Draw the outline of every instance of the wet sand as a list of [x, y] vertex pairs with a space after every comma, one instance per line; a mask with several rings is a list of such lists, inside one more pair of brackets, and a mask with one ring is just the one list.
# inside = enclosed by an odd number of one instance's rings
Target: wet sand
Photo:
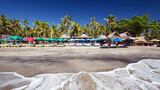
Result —
[[76, 73], [81, 71], [96, 72], [100, 72], [112, 70], [116, 68], [122, 68], [126, 66], [127, 64], [131, 63], [136, 62], [143, 59], [160, 59], [160, 48], [152, 47], [136, 47], [132, 46], [134, 47], [124, 48], [118, 48], [102, 49], [98, 47], [25, 47], [13, 48], [15, 47], [9, 48], [0, 48], [0, 72], [16, 72], [22, 75], [27, 76], [33, 76], [38, 74], [55, 73], [72, 73], [72, 72]]

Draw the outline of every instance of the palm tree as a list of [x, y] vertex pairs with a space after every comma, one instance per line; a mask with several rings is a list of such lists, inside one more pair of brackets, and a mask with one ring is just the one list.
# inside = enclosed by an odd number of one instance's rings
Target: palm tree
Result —
[[72, 28], [70, 34], [72, 38], [72, 36], [76, 37], [79, 33], [77, 32], [80, 32], [81, 28], [79, 24], [76, 22], [71, 22], [71, 24]]
[[[99, 32], [99, 34], [101, 34], [104, 33], [105, 31], [104, 31], [105, 30], [104, 26], [101, 23], [98, 25], [98, 32]], [[98, 34], [98, 33], [97, 34]], [[97, 35], [98, 36], [98, 35]]]
[[89, 24], [85, 24], [85, 31], [88, 35], [89, 34], [89, 30], [90, 26]]
[[152, 30], [153, 34], [153, 37], [156, 38], [156, 36], [158, 40], [158, 36], [160, 25], [159, 27], [159, 22], [154, 19], [152, 22], [153, 24]]
[[35, 20], [33, 24], [36, 25], [36, 30], [38, 30], [38, 39], [40, 35], [40, 28], [41, 22], [38, 20], [36, 20], [36, 22]]
[[71, 18], [69, 14], [64, 17], [66, 18], [61, 18], [61, 20], [63, 20], [65, 24], [65, 26], [68, 30], [68, 35], [69, 37], [69, 33], [71, 28], [70, 29], [71, 20], [73, 17], [71, 15]]
[[47, 38], [45, 37], [48, 36], [49, 25], [48, 22], [41, 22], [40, 26], [41, 24], [43, 38]]
[[8, 17], [7, 19], [6, 15], [1, 15], [0, 18], [0, 27], [6, 35], [10, 33], [9, 31], [9, 27], [10, 23], [8, 21]]
[[111, 29], [112, 27], [116, 27], [116, 22], [115, 21], [116, 17], [115, 16], [110, 14], [108, 18], [109, 19], [105, 18], [103, 19], [107, 21], [105, 25], [105, 26], [109, 28], [109, 35], [111, 33]]
[[52, 31], [51, 29], [51, 38], [52, 38], [53, 34], [55, 38], [56, 32], [56, 25], [54, 23], [51, 27]]
[[20, 24], [21, 22], [19, 20], [15, 19], [10, 19], [11, 26], [13, 30], [14, 30], [16, 35], [18, 35], [18, 31], [21, 27]]
[[25, 26], [24, 30], [25, 28], [25, 33], [26, 35], [25, 36], [27, 37], [27, 24], [29, 24], [27, 19], [24, 19], [23, 22], [24, 27]]
[[91, 21], [90, 25], [92, 28], [94, 36], [95, 36], [95, 33], [97, 29], [98, 25], [98, 23], [97, 23], [95, 18], [97, 17], [92, 17], [94, 18], [91, 18], [92, 23]]

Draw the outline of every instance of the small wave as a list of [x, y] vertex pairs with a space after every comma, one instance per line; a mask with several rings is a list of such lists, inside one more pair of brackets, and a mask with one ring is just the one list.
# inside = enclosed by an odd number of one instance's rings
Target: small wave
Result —
[[125, 68], [119, 68], [112, 71], [106, 72], [88, 72], [70, 73], [50, 74], [43, 74], [32, 77], [25, 77], [14, 72], [4, 72], [0, 73], [0, 89], [3, 90], [11, 89], [16, 90], [80, 90], [78, 89], [85, 90], [120, 90], [124, 89], [139, 90], [139, 89], [146, 90], [159, 90], [160, 88], [160, 60], [152, 59], [146, 59], [138, 62], [127, 65]]

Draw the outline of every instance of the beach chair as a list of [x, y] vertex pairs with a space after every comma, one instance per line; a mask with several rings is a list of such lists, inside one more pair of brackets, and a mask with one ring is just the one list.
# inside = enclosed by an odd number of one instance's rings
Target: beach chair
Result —
[[74, 43], [74, 46], [77, 46], [77, 43]]
[[90, 43], [86, 43], [85, 45], [86, 47], [90, 47], [91, 46]]
[[53, 46], [57, 46], [57, 43], [53, 43]]
[[37, 44], [36, 47], [44, 47], [44, 45], [42, 44]]
[[56, 46], [60, 47], [64, 47], [65, 45], [63, 42], [61, 45], [61, 43]]
[[99, 43], [95, 43], [94, 46], [100, 46], [100, 44]]
[[82, 45], [82, 43], [77, 43], [77, 47], [81, 47]]
[[68, 46], [68, 43], [65, 43], [65, 46]]
[[69, 46], [74, 46], [74, 43], [69, 43]]
[[85, 46], [86, 44], [87, 43], [82, 43], [82, 46]]

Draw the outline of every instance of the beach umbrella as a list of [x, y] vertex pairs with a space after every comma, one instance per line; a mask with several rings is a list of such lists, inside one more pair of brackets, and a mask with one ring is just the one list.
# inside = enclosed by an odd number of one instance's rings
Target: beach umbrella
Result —
[[62, 41], [66, 41], [64, 39], [60, 38], [57, 40], [60, 41], [61, 42]]
[[99, 38], [99, 40], [104, 40], [101, 38]]
[[14, 41], [8, 38], [5, 39], [1, 39], [1, 40], [8, 41]]
[[7, 39], [16, 41], [17, 40], [23, 40], [23, 37], [20, 37], [15, 35], [15, 36], [8, 37]]
[[34, 38], [30, 37], [28, 38], [27, 38], [23, 41], [34, 41]]
[[43, 41], [46, 40], [40, 37], [38, 38], [33, 39], [36, 41]]
[[79, 39], [75, 39], [75, 41], [79, 41]]
[[64, 39], [64, 41], [67, 41], [67, 39]]
[[118, 38], [117, 38], [113, 40], [116, 42], [122, 42], [124, 41]]
[[94, 41], [99, 41], [104, 39], [99, 38]]
[[44, 41], [54, 41], [56, 39], [50, 38], [49, 38]]
[[85, 41], [85, 39], [79, 39], [79, 41]]
[[92, 38], [91, 41], [96, 41], [96, 39], [94, 38]]
[[58, 41], [58, 39], [53, 39], [53, 41]]
[[23, 41], [26, 39], [28, 38], [23, 38]]
[[109, 40], [114, 41], [114, 39], [112, 38]]
[[75, 39], [71, 39], [68, 41], [75, 41]]
[[87, 38], [86, 41], [90, 41], [92, 39]]
[[0, 42], [4, 42], [5, 40], [0, 39]]

